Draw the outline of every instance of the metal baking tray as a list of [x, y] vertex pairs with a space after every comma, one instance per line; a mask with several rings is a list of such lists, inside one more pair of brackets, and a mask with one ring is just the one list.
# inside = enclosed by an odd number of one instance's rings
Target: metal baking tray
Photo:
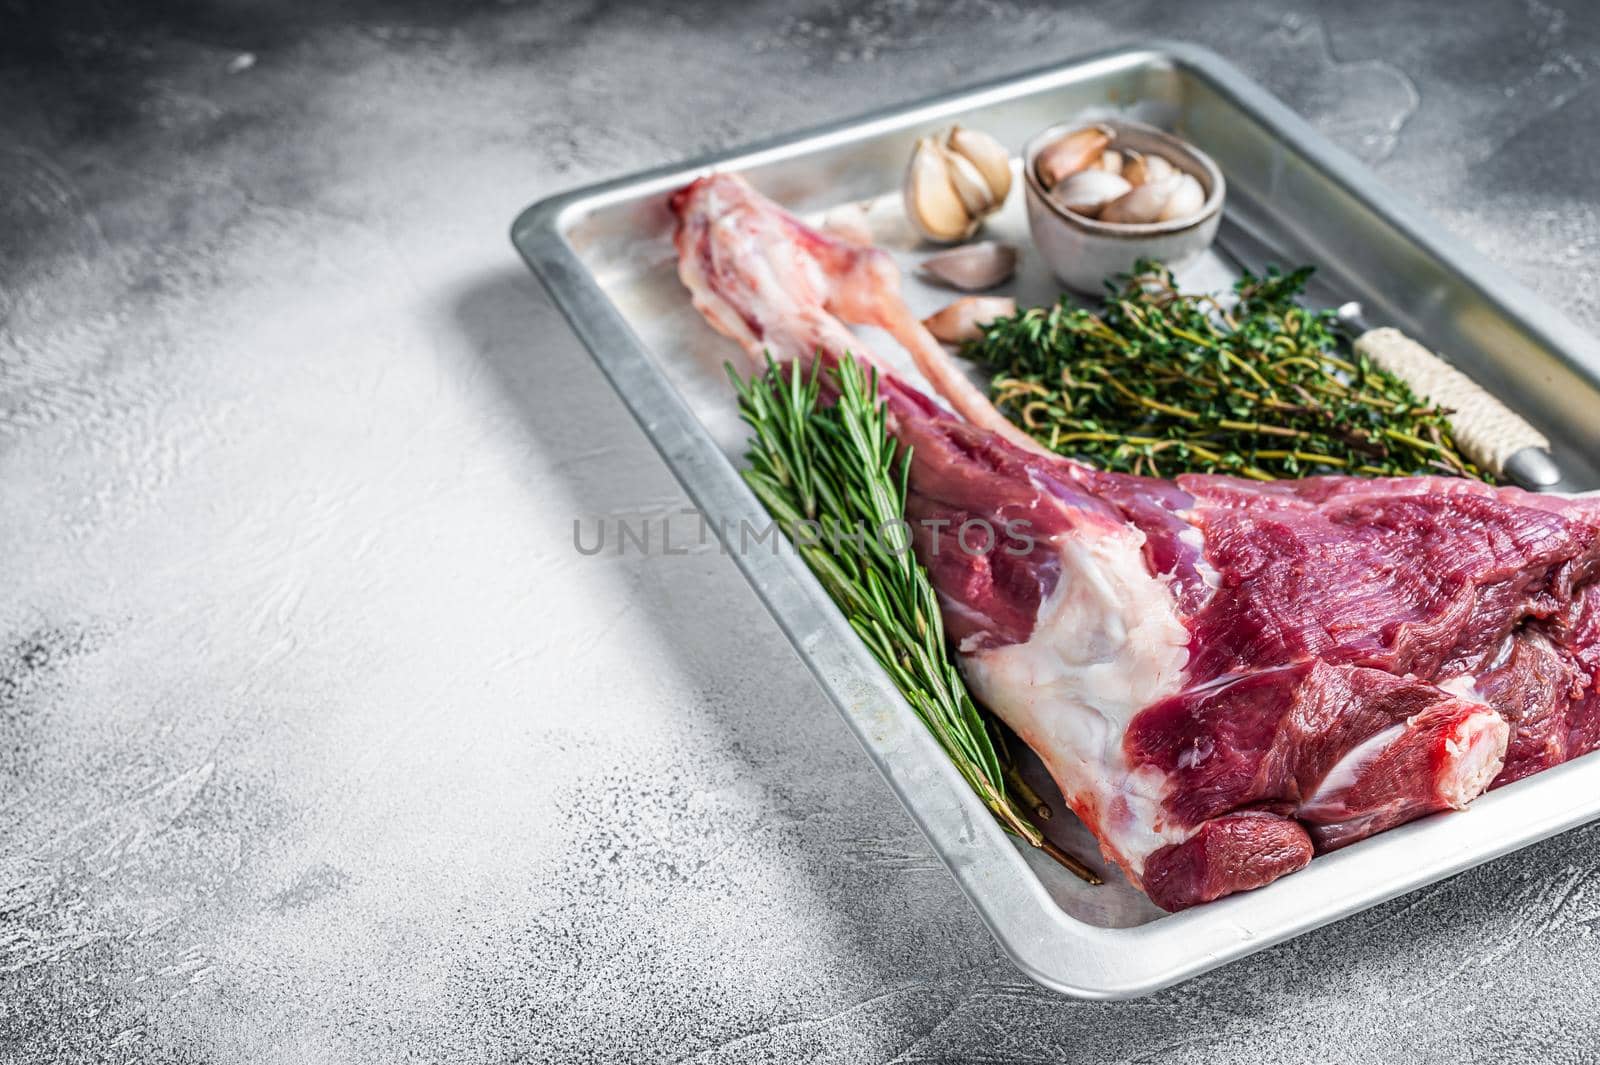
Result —
[[[700, 321], [676, 275], [666, 194], [712, 168], [737, 170], [788, 208], [809, 216], [844, 203], [872, 200], [875, 237], [909, 265], [917, 245], [895, 206], [902, 169], [917, 136], [957, 120], [990, 131], [1015, 150], [1036, 130], [1071, 117], [1117, 112], [1176, 130], [1209, 152], [1229, 178], [1228, 211], [1329, 274], [1383, 322], [1398, 326], [1450, 358], [1548, 434], [1573, 491], [1600, 488], [1600, 347], [1571, 323], [1399, 196], [1262, 89], [1210, 52], [1183, 44], [1157, 43], [1084, 58], [737, 150], [562, 194], [527, 209], [514, 223], [513, 240], [695, 502], [714, 523], [763, 522], [765, 515], [736, 472], [744, 438], [722, 367], [738, 350]], [[1420, 820], [1312, 862], [1308, 868], [1269, 886], [1170, 916], [1159, 911], [1114, 873], [1102, 887], [1090, 887], [997, 828], [792, 551], [730, 550], [737, 563], [998, 940], [1021, 970], [1046, 987], [1087, 999], [1143, 995], [1600, 816], [1600, 760], [1583, 758], [1483, 796], [1467, 811]], [[1023, 302], [1046, 303], [1060, 291], [1032, 254], [1012, 289]], [[1225, 261], [1211, 254], [1179, 277], [1187, 287], [1219, 287], [1233, 279]], [[1092, 839], [1069, 815], [1051, 820], [1054, 838], [1083, 855], [1098, 857]], [[1020, 191], [989, 229], [1028, 248]], [[951, 298], [920, 286], [907, 272], [907, 299], [922, 314]], [[883, 339], [858, 330], [879, 355], [893, 357]]]

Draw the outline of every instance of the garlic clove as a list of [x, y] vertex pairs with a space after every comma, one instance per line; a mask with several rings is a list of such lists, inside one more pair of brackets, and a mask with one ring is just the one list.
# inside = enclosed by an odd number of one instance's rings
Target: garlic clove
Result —
[[1186, 173], [1179, 173], [1176, 178], [1177, 184], [1157, 218], [1158, 221], [1172, 221], [1184, 219], [1199, 213], [1205, 203], [1206, 197], [1204, 188], [1194, 176]]
[[1016, 301], [1009, 297], [992, 297], [971, 296], [960, 298], [924, 320], [922, 324], [940, 341], [953, 344], [981, 339], [983, 326], [996, 319], [1016, 315]]
[[1110, 131], [1102, 127], [1088, 127], [1068, 134], [1042, 149], [1035, 158], [1035, 167], [1040, 179], [1047, 188], [1053, 188], [1062, 180], [1090, 166], [1106, 149], [1113, 139]]
[[1163, 181], [1177, 173], [1173, 165], [1165, 158], [1159, 155], [1150, 154], [1145, 156], [1145, 183], [1154, 183]]
[[1121, 175], [1132, 186], [1138, 186], [1145, 183], [1146, 175], [1146, 164], [1144, 154], [1134, 150], [1127, 150], [1124, 154], [1124, 160]]
[[972, 164], [982, 174], [997, 207], [1005, 202], [1011, 189], [1012, 172], [1009, 152], [994, 138], [985, 132], [954, 126], [946, 138], [947, 147]]
[[963, 291], [981, 291], [1002, 284], [1014, 274], [1019, 258], [1019, 251], [1012, 245], [990, 241], [981, 241], [937, 254], [923, 261], [920, 268], [923, 273], [944, 284]]
[[1180, 183], [1180, 177], [1173, 175], [1162, 181], [1147, 181], [1143, 184], [1135, 186], [1127, 193], [1105, 206], [1099, 214], [1099, 219], [1106, 223], [1139, 224], [1156, 222]]
[[1151, 154], [1144, 154], [1131, 150], [1126, 153], [1126, 157], [1121, 173], [1134, 186], [1162, 180], [1173, 175], [1177, 172], [1171, 163], [1162, 156]]
[[1072, 175], [1053, 188], [1049, 195], [1052, 201], [1069, 210], [1087, 217], [1096, 217], [1106, 205], [1126, 195], [1132, 189], [1128, 182], [1118, 175], [1103, 170], [1090, 168]]
[[1116, 175], [1121, 175], [1124, 163], [1124, 157], [1122, 153], [1114, 149], [1106, 149], [1092, 166], [1096, 169]]
[[975, 219], [980, 219], [992, 212], [998, 204], [984, 175], [972, 162], [953, 150], [944, 147], [943, 152], [950, 180], [967, 211]]
[[1129, 149], [1122, 166], [1122, 177], [1128, 179], [1129, 185], [1141, 185], [1150, 180], [1150, 160], [1155, 157]]
[[952, 243], [969, 237], [977, 229], [977, 222], [970, 214], [953, 184], [942, 147], [933, 138], [922, 138], [918, 143], [907, 169], [903, 191], [906, 213], [915, 228], [924, 236], [934, 241]]

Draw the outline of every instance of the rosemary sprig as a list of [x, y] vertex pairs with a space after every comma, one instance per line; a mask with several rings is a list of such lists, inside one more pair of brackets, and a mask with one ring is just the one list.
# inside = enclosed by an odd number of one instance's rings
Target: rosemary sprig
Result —
[[855, 630], [974, 791], [1005, 829], [1039, 848], [1091, 884], [1102, 881], [1088, 866], [1051, 844], [1016, 800], [989, 724], [972, 699], [948, 651], [936, 596], [925, 571], [911, 551], [910, 529], [904, 520], [909, 464], [890, 434], [877, 397], [876, 375], [870, 376], [847, 354], [826, 372], [836, 401], [824, 406], [817, 359], [808, 374], [796, 362], [783, 369], [769, 359], [767, 373], [744, 380], [730, 367], [742, 418], [753, 429], [744, 477]]
[[1262, 480], [1330, 472], [1376, 475], [1445, 474], [1491, 479], [1462, 455], [1452, 441], [1448, 410], [1423, 404], [1403, 381], [1348, 351], [1333, 328], [1334, 312], [1309, 310], [1296, 301], [1312, 268], [1239, 279], [1231, 306], [1211, 295], [1183, 295], [1164, 266], [1145, 261], [1108, 292], [1098, 313], [1073, 306], [1068, 300], [994, 321], [963, 352], [991, 368], [993, 399], [1005, 414], [1053, 451], [1085, 459], [1105, 469], [1155, 475], [1192, 471], [1224, 472]]

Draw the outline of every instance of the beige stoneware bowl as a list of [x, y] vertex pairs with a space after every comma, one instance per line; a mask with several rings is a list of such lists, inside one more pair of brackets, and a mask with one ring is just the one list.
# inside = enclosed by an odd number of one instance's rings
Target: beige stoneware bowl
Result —
[[[1047, 128], [1030, 139], [1023, 151], [1023, 171], [1028, 221], [1035, 245], [1056, 276], [1074, 292], [1100, 294], [1105, 279], [1130, 271], [1137, 259], [1150, 257], [1176, 269], [1197, 257], [1214, 241], [1227, 189], [1224, 176], [1211, 157], [1170, 133], [1137, 122], [1113, 119], [1071, 121]], [[1114, 147], [1159, 155], [1196, 178], [1206, 194], [1202, 208], [1194, 215], [1172, 221], [1138, 224], [1108, 223], [1076, 214], [1052, 202], [1037, 175], [1034, 162], [1041, 149], [1067, 134], [1094, 124], [1115, 130]]]

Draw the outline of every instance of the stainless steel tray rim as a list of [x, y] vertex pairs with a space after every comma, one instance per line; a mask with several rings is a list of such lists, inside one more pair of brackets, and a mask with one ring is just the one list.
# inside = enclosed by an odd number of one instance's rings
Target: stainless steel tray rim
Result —
[[1180, 42], [1152, 42], [1141, 46], [1112, 49], [1064, 65], [1055, 64], [953, 90], [907, 104], [893, 105], [797, 131], [592, 184], [550, 196], [529, 206], [514, 219], [511, 234], [514, 245], [526, 234], [567, 222], [573, 209], [586, 212], [639, 196], [671, 191], [701, 175], [732, 166], [742, 169], [875, 136], [920, 121], [930, 121], [1029, 92], [1044, 90], [1077, 78], [1099, 67], [1133, 67], [1143, 61], [1189, 56], [1196, 62], [1223, 62], [1212, 51]]

